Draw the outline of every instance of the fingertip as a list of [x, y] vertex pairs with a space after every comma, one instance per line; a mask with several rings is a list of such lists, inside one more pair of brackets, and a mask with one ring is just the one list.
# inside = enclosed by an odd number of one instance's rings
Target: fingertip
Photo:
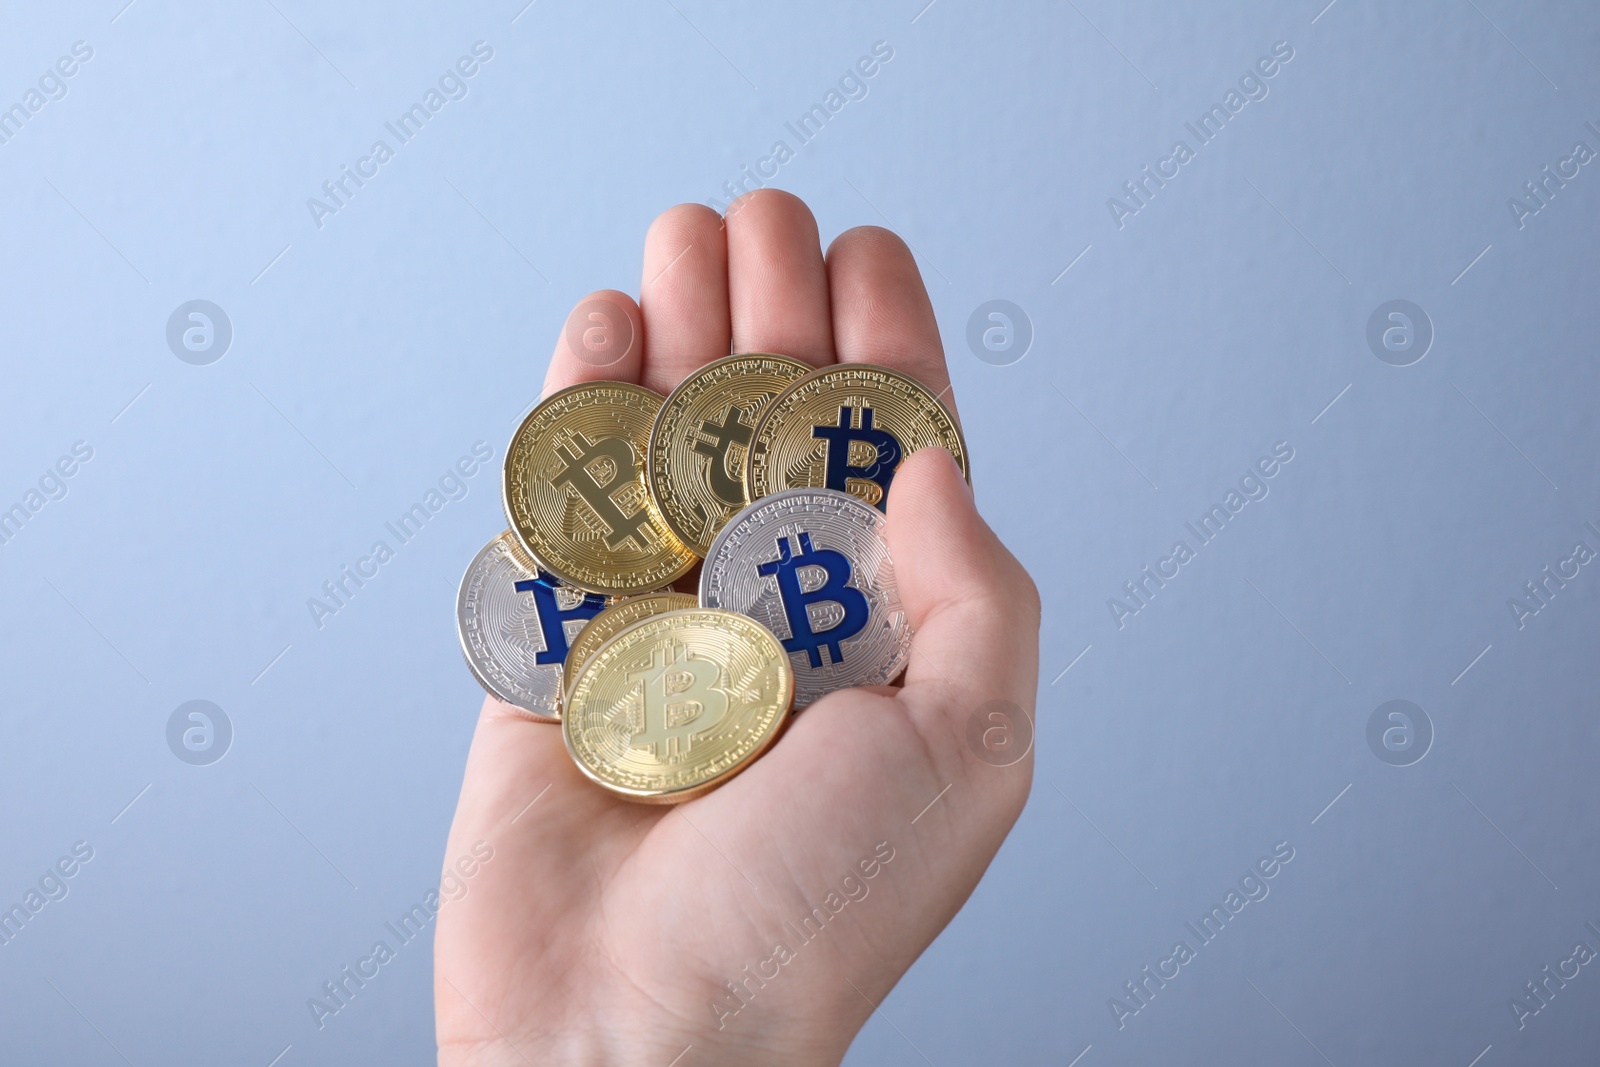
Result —
[[695, 202], [683, 202], [662, 211], [652, 222], [647, 231], [646, 241], [653, 237], [668, 237], [676, 239], [678, 243], [686, 243], [721, 230], [723, 225], [722, 215], [707, 205]]
[[927, 492], [943, 493], [954, 492], [957, 485], [961, 487], [961, 494], [970, 505], [974, 500], [971, 487], [953, 454], [941, 446], [927, 446], [914, 452], [904, 460], [895, 473], [893, 485], [895, 491], [890, 494], [888, 513], [891, 517], [899, 517], [902, 513], [927, 506]]
[[663, 211], [650, 225], [645, 237], [641, 295], [641, 305], [649, 305], [653, 295], [698, 297], [702, 290], [711, 289], [710, 295], [722, 304], [723, 331], [726, 332], [726, 245], [723, 219], [715, 210], [703, 204], [683, 203]]
[[731, 220], [753, 207], [781, 213], [796, 219], [808, 220], [812, 231], [816, 231], [815, 218], [803, 199], [785, 190], [775, 187], [762, 187], [744, 193], [731, 202], [724, 216], [724, 220]]
[[911, 257], [911, 250], [902, 238], [892, 230], [874, 225], [859, 225], [846, 230], [836, 236], [827, 249], [827, 255], [832, 256], [838, 252], [858, 252], [867, 257]]
[[[975, 510], [973, 497], [953, 456], [941, 447], [924, 447], [906, 458], [896, 471], [889, 498], [885, 533], [904, 587], [909, 583], [915, 600], [925, 584], [929, 590], [948, 589], [951, 582], [960, 583], [965, 576], [951, 572], [951, 566], [959, 557], [970, 556], [973, 545], [982, 545], [987, 528]], [[933, 562], [931, 571], [923, 564]]]
[[707, 205], [690, 203], [669, 208], [654, 220], [645, 239], [640, 305], [648, 323], [640, 382], [664, 395], [696, 368], [730, 351], [730, 325], [728, 298], [727, 250], [722, 217]]
[[884, 227], [857, 226], [839, 235], [831, 244], [826, 255], [839, 361], [884, 364], [912, 376], [943, 400], [950, 381], [936, 316], [911, 248], [901, 237]]
[[612, 289], [594, 291], [577, 303], [566, 319], [547, 373], [544, 395], [582, 382], [608, 380], [638, 383], [644, 339], [644, 321], [638, 305], [628, 294]]
[[728, 297], [734, 351], [778, 352], [821, 367], [834, 361], [833, 320], [829, 302], [828, 279], [815, 217], [800, 198], [776, 188], [762, 188], [738, 197], [725, 214], [727, 233]]
[[514, 722], [539, 725], [548, 722], [523, 709], [502, 700], [492, 694], [487, 694], [480, 709], [479, 724], [491, 724], [499, 722]]

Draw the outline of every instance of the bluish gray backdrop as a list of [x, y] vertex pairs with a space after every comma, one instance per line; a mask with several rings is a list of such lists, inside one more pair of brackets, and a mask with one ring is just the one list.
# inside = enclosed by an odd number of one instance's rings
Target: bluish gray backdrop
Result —
[[[0, 549], [0, 904], [44, 902], [0, 950], [0, 1060], [7, 1064], [422, 1064], [432, 1059], [431, 926], [319, 1030], [306, 1004], [433, 886], [480, 694], [457, 650], [451, 598], [470, 555], [502, 526], [495, 469], [575, 299], [602, 285], [636, 291], [645, 226], [675, 201], [725, 201], [746, 166], [811, 203], [825, 239], [862, 222], [895, 227], [915, 248], [943, 329], [983, 510], [1039, 581], [1045, 604], [1036, 786], [1029, 808], [970, 904], [882, 1006], [853, 1047], [851, 1064], [1565, 1064], [1600, 1056], [1600, 972], [1575, 945], [1600, 949], [1594, 666], [1600, 603], [1595, 244], [1600, 208], [1600, 8], [1584, 3], [1334, 1], [789, 4], [682, 1], [423, 4], [100, 0], [8, 5], [0, 19], [0, 108], [0, 272], [0, 507], [13, 508]], [[489, 469], [446, 487], [422, 532], [403, 545], [385, 531], [481, 440], [494, 450]], [[386, 129], [479, 42], [493, 54], [440, 93], [422, 131], [403, 143]], [[395, 554], [330, 616], [307, 605], [380, 540]], [[886, 812], [898, 849], [938, 849], [935, 821]], [[1243, 893], [1224, 899], [1274, 846], [1294, 857]], [[232, 329], [220, 360], [221, 318], [168, 320], [192, 299], [215, 303]], [[1210, 942], [1189, 928], [1217, 904], [1229, 920]], [[190, 700], [212, 701], [221, 717], [168, 719]], [[875, 45], [893, 57], [840, 85]], [[333, 201], [342, 166], [370, 174]], [[789, 127], [819, 106], [808, 143]]]

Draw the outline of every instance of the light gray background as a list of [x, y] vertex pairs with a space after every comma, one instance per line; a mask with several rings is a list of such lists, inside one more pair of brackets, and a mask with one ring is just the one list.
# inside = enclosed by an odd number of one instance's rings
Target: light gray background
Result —
[[[1595, 1062], [1600, 975], [1588, 966], [1520, 1031], [1508, 1001], [1600, 922], [1594, 673], [1600, 568], [1587, 566], [1520, 630], [1507, 602], [1600, 524], [1594, 294], [1600, 165], [1590, 164], [1520, 230], [1506, 202], [1581, 139], [1600, 150], [1600, 10], [1587, 3], [1129, 2], [731, 5], [696, 1], [401, 4], [107, 2], [7, 5], [0, 19], [0, 103], [10, 106], [78, 39], [95, 57], [0, 151], [1, 505], [10, 506], [78, 439], [95, 455], [1, 552], [0, 897], [8, 906], [80, 838], [96, 856], [0, 955], [0, 1060], [7, 1064], [431, 1062], [430, 946], [416, 942], [319, 1032], [304, 1002], [434, 884], [479, 694], [459, 657], [450, 606], [461, 568], [502, 522], [491, 468], [319, 630], [305, 605], [480, 439], [501, 453], [574, 300], [596, 286], [636, 289], [644, 228], [672, 202], [714, 198], [880, 40], [895, 56], [776, 179], [813, 205], [825, 239], [861, 222], [892, 225], [915, 246], [942, 324], [984, 511], [1040, 582], [1045, 604], [1035, 795], [984, 883], [855, 1042], [852, 1064], [1546, 1064]], [[304, 204], [480, 38], [495, 58], [320, 231]], [[1168, 186], [1119, 230], [1105, 204], [1281, 40], [1295, 57]], [[1107, 1004], [1279, 840], [1296, 858], [1122, 1030]], [[1280, 440], [1295, 459], [1120, 630], [1107, 603]], [[234, 723], [232, 751], [207, 768], [180, 763], [164, 740], [168, 715], [191, 698], [216, 701]], [[1437, 333], [1426, 359], [1397, 369], [1367, 348], [1367, 315], [1396, 297], [1424, 307]], [[1393, 768], [1367, 748], [1367, 717], [1395, 697], [1421, 705], [1437, 734], [1425, 760]], [[1024, 307], [1036, 336], [1020, 363], [991, 367], [966, 347], [968, 315], [994, 297]], [[235, 338], [220, 363], [192, 367], [166, 348], [168, 314], [197, 297], [227, 310]], [[932, 821], [884, 813], [899, 849], [939, 848]]]

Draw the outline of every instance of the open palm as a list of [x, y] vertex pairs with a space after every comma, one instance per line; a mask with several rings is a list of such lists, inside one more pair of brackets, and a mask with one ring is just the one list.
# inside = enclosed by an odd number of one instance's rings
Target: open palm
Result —
[[[558, 728], [530, 722], [493, 698], [484, 701], [445, 857], [447, 880], [459, 897], [440, 909], [435, 946], [436, 1014], [440, 1064], [837, 1064], [873, 1009], [967, 899], [1025, 803], [1031, 779], [1032, 753], [997, 760], [975, 737], [1004, 746], [1028, 737], [1037, 677], [1038, 598], [1028, 575], [986, 526], [949, 454], [929, 449], [909, 457], [896, 474], [886, 525], [902, 599], [916, 634], [904, 687], [839, 691], [806, 708], [767, 754], [723, 787], [677, 808], [627, 803], [588, 781], [570, 761]], [[791, 195], [766, 189], [737, 200], [725, 218], [700, 205], [683, 205], [662, 214], [646, 236], [641, 305], [612, 290], [591, 295], [630, 319], [632, 343], [601, 360], [562, 341], [550, 366], [545, 392], [596, 378], [634, 381], [664, 394], [695, 368], [732, 350], [781, 352], [817, 365], [857, 361], [895, 366], [939, 394], [949, 383], [933, 311], [910, 253], [893, 233], [865, 226], [840, 235], [824, 258], [811, 212]]]

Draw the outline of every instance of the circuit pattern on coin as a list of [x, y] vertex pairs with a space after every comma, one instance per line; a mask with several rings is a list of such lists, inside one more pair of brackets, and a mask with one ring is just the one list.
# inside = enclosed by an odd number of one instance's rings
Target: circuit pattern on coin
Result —
[[691, 569], [698, 557], [668, 530], [653, 507], [642, 473], [651, 426], [663, 398], [640, 386], [618, 382], [592, 382], [563, 389], [539, 403], [518, 428], [507, 449], [503, 482], [503, 501], [509, 526], [540, 567], [567, 583], [593, 593], [624, 595], [661, 589]]
[[666, 398], [651, 430], [646, 471], [651, 494], [670, 530], [685, 543], [703, 556], [716, 533], [732, 515], [749, 502], [744, 481], [745, 458], [758, 417], [772, 397], [811, 371], [810, 365], [783, 355], [751, 353], [725, 357], [703, 366], [683, 380]]
[[563, 739], [578, 768], [593, 781], [634, 800], [657, 803], [677, 803], [709, 790], [740, 771], [774, 741], [787, 720], [795, 677], [774, 636], [754, 620], [730, 612], [692, 608], [667, 612], [630, 625], [602, 645], [578, 672], [562, 722]]
[[747, 496], [754, 500], [796, 487], [826, 488], [849, 493], [884, 511], [887, 497], [894, 474], [903, 458], [922, 448], [936, 445], [949, 451], [970, 483], [967, 449], [958, 424], [936, 397], [916, 380], [889, 368], [859, 362], [824, 367], [793, 383], [769, 403], [757, 424], [747, 456], [745, 474]]
[[697, 597], [689, 594], [672, 592], [661, 592], [620, 599], [592, 618], [570, 643], [567, 659], [566, 692], [570, 690], [581, 667], [603, 643], [633, 623], [668, 611], [698, 607]]
[[900, 674], [909, 658], [912, 630], [901, 604], [891, 556], [883, 534], [885, 516], [856, 497], [829, 489], [790, 489], [756, 501], [733, 518], [716, 537], [702, 570], [699, 589], [701, 606], [727, 609], [754, 618], [777, 636], [796, 674], [795, 706], [800, 709], [834, 689], [887, 684]]
[[567, 586], [539, 572], [508, 530], [496, 536], [476, 554], [464, 575], [457, 594], [458, 637], [470, 671], [490, 694], [543, 722], [558, 720], [569, 643], [606, 605], [608, 599]]

